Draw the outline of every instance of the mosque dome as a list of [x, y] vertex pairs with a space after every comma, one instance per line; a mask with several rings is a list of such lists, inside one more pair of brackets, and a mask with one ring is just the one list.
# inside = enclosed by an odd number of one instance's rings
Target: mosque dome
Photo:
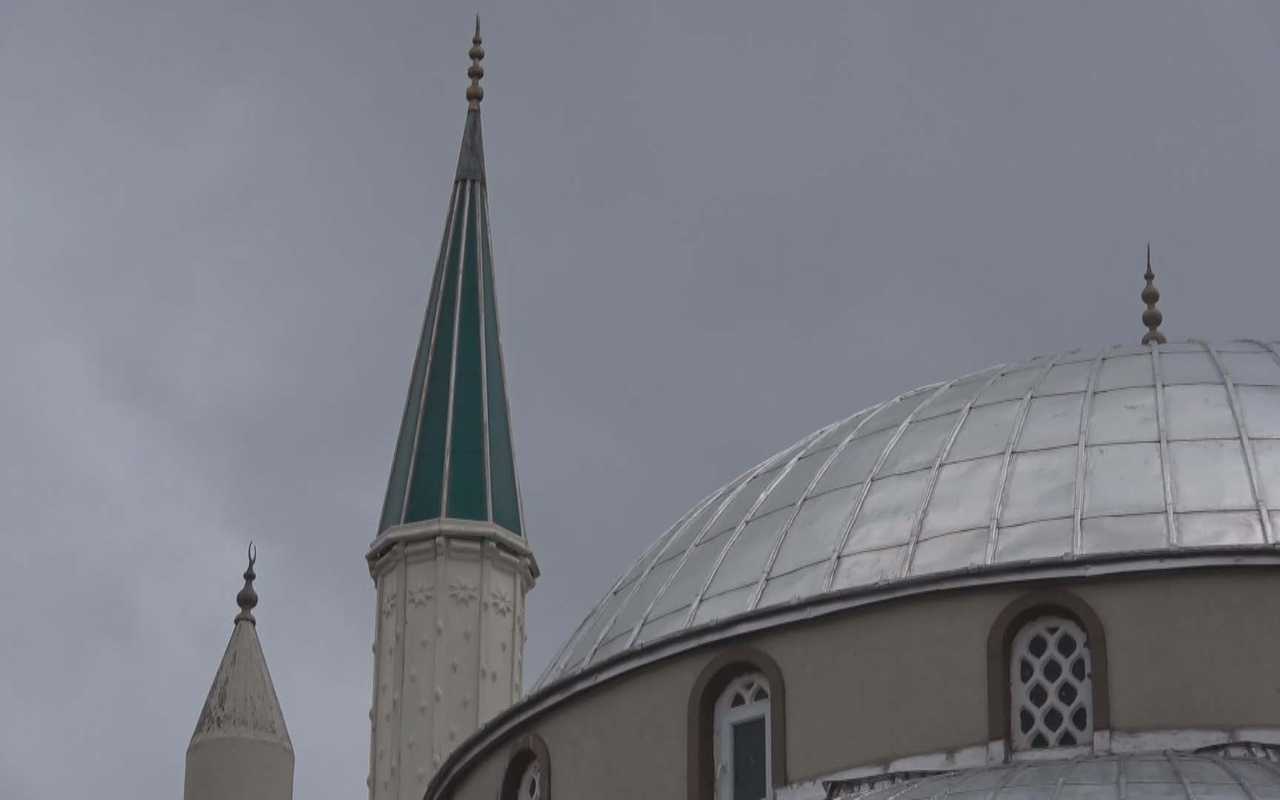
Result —
[[1275, 764], [1280, 758], [1280, 748], [1252, 743], [1207, 748], [1195, 753], [1169, 751], [1129, 755], [1090, 756], [1073, 759], [1036, 763], [1006, 764], [969, 770], [887, 778], [880, 776], [831, 782], [830, 798], [860, 797], [864, 800], [930, 800], [943, 796], [1019, 798], [1090, 798], [1094, 800], [1121, 800], [1135, 795], [1162, 800], [1194, 800], [1205, 797], [1231, 798], [1237, 800], [1274, 796], [1280, 776]]
[[1273, 548], [1280, 532], [1280, 490], [1280, 349], [1273, 342], [1163, 343], [1071, 352], [1004, 365], [916, 389], [820, 429], [750, 469], [701, 501], [652, 544], [590, 612], [538, 682], [539, 688], [625, 653], [637, 653], [687, 631], [767, 616], [770, 609], [808, 607], [830, 598], [931, 586], [961, 576], [980, 582], [1033, 566], [1088, 565], [1114, 572], [1135, 572], [1212, 550]]

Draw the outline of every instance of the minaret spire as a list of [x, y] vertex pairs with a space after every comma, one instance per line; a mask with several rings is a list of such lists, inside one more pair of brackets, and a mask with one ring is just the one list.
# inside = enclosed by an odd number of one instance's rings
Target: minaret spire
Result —
[[432, 775], [455, 746], [521, 696], [525, 596], [539, 572], [527, 542], [514, 460], [495, 288], [481, 122], [483, 50], [478, 18], [469, 54], [466, 119], [444, 233], [434, 271], [377, 534], [366, 553], [376, 597], [372, 723], [368, 784], [371, 800], [420, 800]]
[[490, 522], [517, 536], [523, 536], [523, 522], [513, 456], [495, 293], [480, 112], [483, 49], [478, 23], [470, 51], [468, 106], [451, 202], [395, 454], [379, 532], [400, 524], [444, 518]]
[[1164, 334], [1158, 329], [1163, 320], [1163, 315], [1157, 305], [1161, 295], [1154, 282], [1154, 272], [1152, 267], [1150, 246], [1148, 242], [1147, 249], [1147, 257], [1145, 277], [1146, 284], [1141, 294], [1141, 298], [1147, 307], [1142, 316], [1142, 322], [1148, 329], [1142, 339], [1142, 344], [1164, 344], [1167, 340]]
[[253, 612], [259, 600], [254, 588], [256, 549], [250, 543], [248, 567], [244, 574], [245, 584], [235, 598], [240, 611], [235, 618], [232, 634], [201, 712], [187, 751], [184, 800], [292, 800], [294, 753], [278, 698], [262, 651]]

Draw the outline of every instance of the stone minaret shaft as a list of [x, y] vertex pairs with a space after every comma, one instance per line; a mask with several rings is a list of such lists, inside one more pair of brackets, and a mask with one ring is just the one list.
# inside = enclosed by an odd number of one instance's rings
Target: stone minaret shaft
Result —
[[378, 534], [367, 554], [377, 602], [369, 787], [371, 800], [420, 800], [433, 773], [456, 745], [520, 696], [524, 632], [524, 598], [538, 572], [526, 539], [513, 455], [494, 287], [480, 113], [483, 52], [478, 21], [470, 57], [466, 123], [446, 224], [411, 379]]

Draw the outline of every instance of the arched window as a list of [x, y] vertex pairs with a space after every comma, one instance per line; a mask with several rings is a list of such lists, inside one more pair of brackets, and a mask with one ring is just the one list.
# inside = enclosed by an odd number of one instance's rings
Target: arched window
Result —
[[714, 746], [716, 800], [761, 800], [771, 796], [769, 738], [771, 702], [767, 680], [761, 673], [749, 673], [735, 678], [722, 692], [716, 704]]
[[688, 738], [688, 800], [772, 800], [776, 788], [786, 785], [785, 689], [781, 672], [771, 657], [755, 648], [736, 648], [721, 653], [708, 664], [696, 681], [690, 696]]
[[1093, 734], [1093, 706], [1092, 663], [1088, 637], [1079, 624], [1063, 616], [1047, 615], [1035, 618], [1023, 626], [1012, 642], [1010, 672], [1013, 681], [1010, 688], [1012, 729], [1010, 740], [1014, 751], [1062, 747], [1091, 746]]
[[536, 760], [530, 761], [526, 766], [519, 780], [516, 800], [542, 800], [542, 775], [540, 766]]
[[501, 800], [551, 800], [550, 781], [550, 761], [548, 748], [542, 738], [536, 734], [525, 734], [515, 742], [505, 770], [499, 796]]
[[1100, 618], [1083, 600], [1068, 592], [1053, 589], [1030, 592], [1007, 606], [993, 625], [988, 642], [988, 708], [990, 740], [1004, 743], [1004, 752], [1016, 754], [1053, 748], [1093, 748], [1097, 736], [1109, 736], [1110, 727], [1106, 640]]

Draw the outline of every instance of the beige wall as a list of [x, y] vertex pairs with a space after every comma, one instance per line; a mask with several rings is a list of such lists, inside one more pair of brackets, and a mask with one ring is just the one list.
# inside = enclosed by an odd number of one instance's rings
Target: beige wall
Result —
[[[678, 798], [686, 796], [686, 738], [689, 691], [704, 665], [724, 648], [748, 643], [775, 658], [786, 680], [788, 779], [793, 782], [820, 777], [839, 770], [904, 756], [983, 744], [987, 739], [987, 641], [991, 625], [1006, 605], [1026, 592], [1049, 585], [948, 591], [852, 610], [804, 624], [721, 642], [620, 677], [577, 696], [531, 721], [522, 729], [542, 735], [550, 752], [554, 798]], [[1280, 570], [1238, 568], [1055, 582], [1092, 605], [1104, 624], [1109, 652], [1113, 731], [1136, 731], [1184, 728], [1280, 727], [1280, 616], [1273, 611], [1280, 588]], [[482, 756], [454, 789], [452, 800], [494, 800], [509, 748], [503, 744]]]

